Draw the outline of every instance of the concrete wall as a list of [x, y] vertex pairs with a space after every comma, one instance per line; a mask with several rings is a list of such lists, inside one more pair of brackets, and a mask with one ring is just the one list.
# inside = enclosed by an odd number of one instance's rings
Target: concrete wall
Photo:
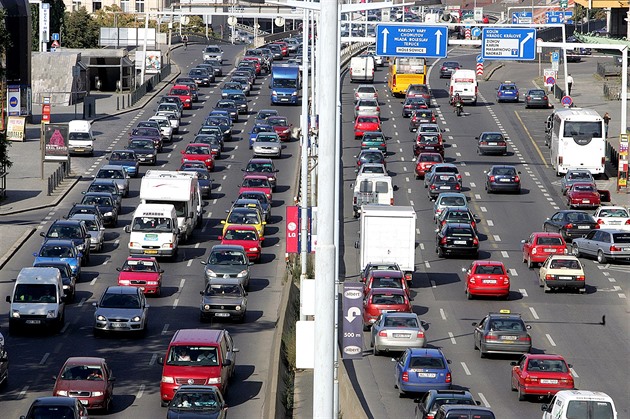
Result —
[[80, 60], [81, 54], [77, 52], [33, 52], [31, 57], [32, 77], [31, 81], [33, 105], [40, 105], [43, 101], [43, 97], [47, 96], [51, 98], [51, 103], [59, 105], [67, 105], [71, 104], [71, 94], [73, 87], [72, 67], [76, 65]]

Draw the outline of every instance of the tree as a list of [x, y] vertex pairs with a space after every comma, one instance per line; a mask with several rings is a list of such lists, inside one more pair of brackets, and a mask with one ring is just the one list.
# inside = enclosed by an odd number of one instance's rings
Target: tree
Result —
[[[64, 0], [50, 0], [44, 3], [50, 3], [50, 27], [51, 33], [60, 33], [60, 29], [63, 23], [65, 8]], [[31, 4], [31, 13], [32, 21], [31, 19], [32, 27], [32, 51], [39, 51], [40, 40], [39, 37], [39, 4]]]
[[63, 23], [61, 27], [61, 37], [63, 46], [69, 48], [97, 48], [98, 44], [100, 32], [99, 27], [92, 17], [88, 14], [85, 7], [81, 7], [77, 10], [70, 13], [66, 12]]
[[[5, 8], [0, 8], [0, 80], [5, 81], [5, 69], [2, 64], [5, 63], [5, 56], [11, 45], [10, 37], [6, 25], [6, 18], [7, 14]], [[6, 130], [0, 132], [0, 173], [12, 166], [12, 162], [9, 160], [8, 153], [8, 147], [10, 146], [10, 142], [6, 138]]]

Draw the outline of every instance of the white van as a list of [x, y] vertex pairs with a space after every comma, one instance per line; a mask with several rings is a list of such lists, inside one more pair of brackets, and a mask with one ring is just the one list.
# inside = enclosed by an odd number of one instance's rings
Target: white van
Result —
[[7, 296], [6, 301], [10, 303], [9, 320], [9, 333], [14, 334], [23, 327], [39, 327], [45, 330], [53, 330], [58, 331], [63, 327], [65, 320], [65, 298], [60, 270], [52, 267], [24, 267], [19, 273], [16, 279], [12, 296]]
[[548, 405], [544, 404], [540, 407], [543, 412], [542, 419], [617, 419], [617, 412], [612, 398], [603, 392], [584, 390], [562, 390], [555, 394]]
[[130, 234], [128, 247], [130, 255], [153, 256], [157, 257], [166, 256], [174, 256], [177, 254], [179, 238], [179, 231], [176, 211], [174, 205], [170, 204], [139, 204], [135, 211], [130, 225], [125, 226], [125, 231]]
[[351, 82], [359, 81], [368, 82], [372, 83], [374, 81], [375, 65], [374, 58], [371, 56], [360, 56], [351, 58], [349, 69], [350, 74]]
[[450, 79], [449, 96], [449, 103], [453, 104], [453, 99], [457, 93], [464, 103], [468, 103], [473, 105], [477, 104], [478, 86], [475, 70], [459, 69], [453, 72]]
[[73, 120], [68, 123], [68, 148], [70, 154], [84, 154], [93, 155], [94, 151], [94, 137], [93, 135], [90, 121], [82, 120]]
[[353, 186], [353, 213], [355, 218], [359, 217], [362, 205], [371, 204], [377, 204], [390, 206], [394, 205], [394, 200], [393, 193], [396, 187], [392, 185], [392, 178], [389, 176], [358, 176], [356, 182]]

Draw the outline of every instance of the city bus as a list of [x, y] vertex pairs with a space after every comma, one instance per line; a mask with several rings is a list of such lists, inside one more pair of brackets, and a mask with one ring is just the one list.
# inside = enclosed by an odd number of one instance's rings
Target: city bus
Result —
[[410, 84], [426, 84], [426, 61], [424, 58], [408, 57], [397, 57], [390, 63], [388, 77], [388, 87], [393, 96], [403, 96]]
[[555, 111], [549, 121], [547, 129], [551, 132], [550, 151], [552, 166], [558, 176], [566, 174], [569, 169], [583, 169], [588, 170], [594, 175], [604, 173], [606, 159], [605, 152], [605, 132], [603, 119], [594, 109], [568, 108]]

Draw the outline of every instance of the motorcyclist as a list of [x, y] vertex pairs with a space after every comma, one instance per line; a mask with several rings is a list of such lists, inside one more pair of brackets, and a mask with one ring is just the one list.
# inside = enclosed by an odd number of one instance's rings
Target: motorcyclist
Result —
[[183, 35], [182, 38], [182, 40], [184, 44], [185, 50], [187, 50], [188, 41], [188, 37], [187, 35]]
[[453, 98], [452, 104], [454, 108], [454, 111], [457, 112], [458, 108], [464, 107], [463, 106], [463, 102], [459, 94], [457, 92]]

